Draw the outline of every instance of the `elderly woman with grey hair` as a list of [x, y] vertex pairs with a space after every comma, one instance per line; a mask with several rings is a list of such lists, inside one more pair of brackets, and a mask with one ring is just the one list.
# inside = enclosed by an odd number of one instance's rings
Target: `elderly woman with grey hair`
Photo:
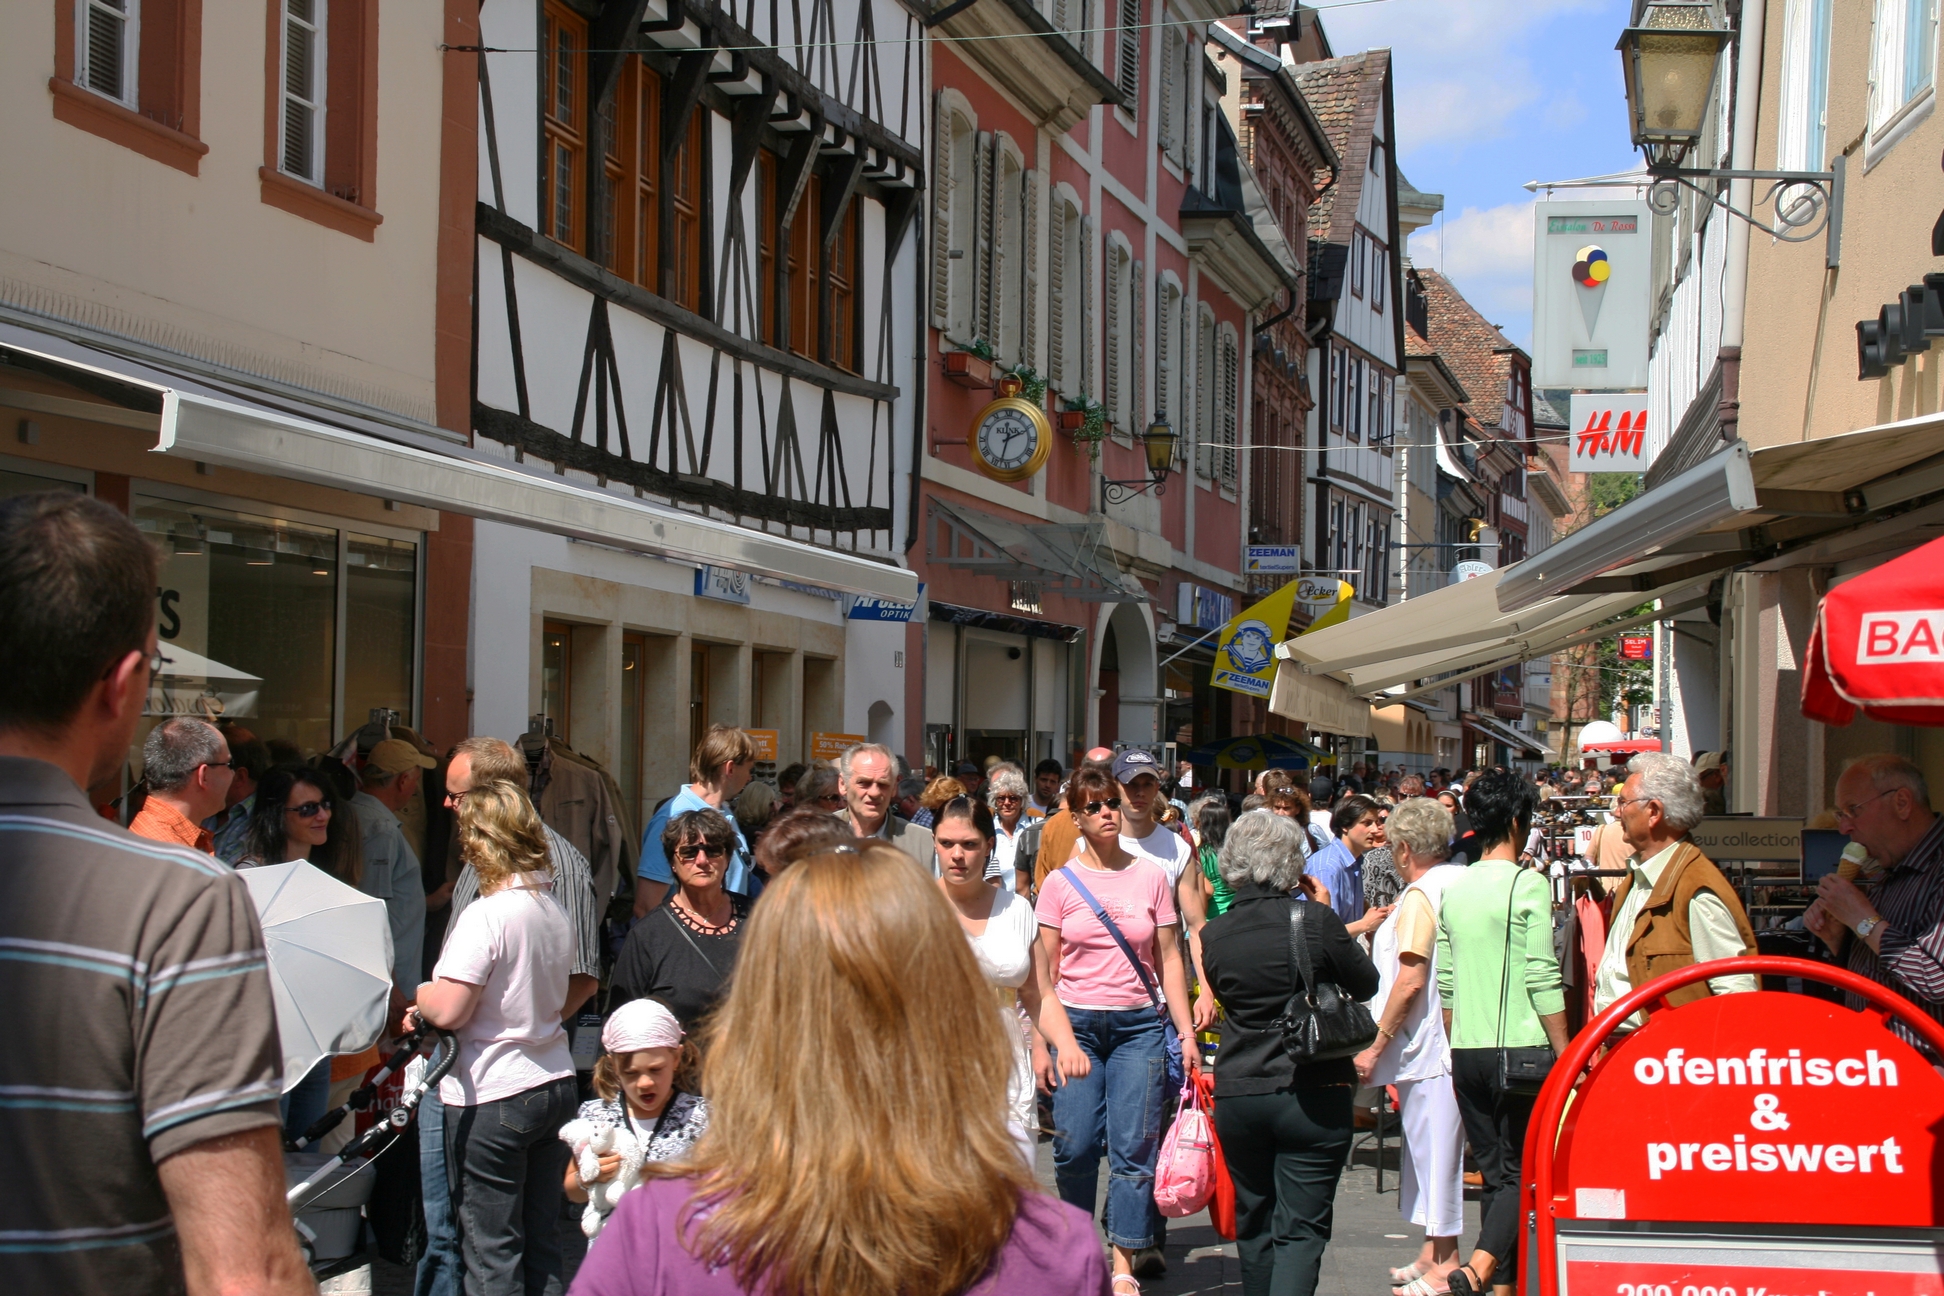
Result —
[[1024, 823], [1028, 804], [1029, 786], [1023, 771], [1009, 762], [993, 766], [988, 773], [983, 792], [994, 821], [992, 864], [987, 877], [996, 878], [1002, 890], [1023, 893], [1027, 889], [1020, 886], [1015, 863], [1020, 831]]
[[1458, 1266], [1458, 1236], [1463, 1227], [1463, 1159], [1465, 1133], [1451, 1080], [1451, 1052], [1436, 995], [1428, 990], [1435, 974], [1439, 918], [1445, 888], [1467, 872], [1462, 864], [1446, 863], [1454, 825], [1451, 812], [1437, 800], [1420, 797], [1403, 801], [1390, 815], [1385, 830], [1402, 887], [1393, 911], [1373, 935], [1372, 956], [1382, 981], [1372, 1006], [1378, 1014], [1378, 1039], [1353, 1061], [1365, 1086], [1395, 1086], [1405, 1136], [1399, 1200], [1402, 1217], [1426, 1231], [1424, 1246], [1414, 1263], [1389, 1273], [1401, 1296], [1439, 1296], [1448, 1290], [1448, 1274]]
[[1314, 1292], [1331, 1229], [1333, 1197], [1352, 1142], [1356, 1071], [1347, 1057], [1299, 1065], [1285, 1053], [1277, 1023], [1293, 994], [1304, 988], [1290, 957], [1291, 907], [1299, 905], [1316, 978], [1335, 982], [1352, 999], [1369, 999], [1379, 988], [1378, 970], [1329, 904], [1327, 890], [1305, 874], [1308, 842], [1303, 827], [1294, 820], [1270, 813], [1245, 813], [1229, 828], [1218, 856], [1218, 869], [1234, 895], [1229, 910], [1202, 927], [1202, 957], [1208, 985], [1227, 1018], [1215, 1066], [1216, 1126], [1236, 1193], [1237, 1242], [1245, 1291], [1304, 1296]]
[[819, 762], [803, 772], [799, 777], [795, 790], [794, 805], [833, 814], [843, 809], [845, 805], [840, 774], [835, 766]]

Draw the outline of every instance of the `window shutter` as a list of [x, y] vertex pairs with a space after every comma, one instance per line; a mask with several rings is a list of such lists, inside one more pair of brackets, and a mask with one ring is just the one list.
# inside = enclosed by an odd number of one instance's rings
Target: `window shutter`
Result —
[[1130, 378], [1129, 384], [1131, 397], [1130, 428], [1138, 432], [1144, 430], [1146, 421], [1145, 346], [1145, 309], [1147, 292], [1144, 262], [1135, 259], [1131, 265], [1129, 315], [1130, 319], [1129, 338]]
[[954, 237], [951, 220], [952, 204], [952, 114], [943, 108], [942, 95], [935, 111], [935, 158], [932, 219], [933, 226], [931, 303], [932, 325], [943, 332], [951, 328], [951, 263], [949, 255]]
[[1158, 130], [1160, 148], [1171, 156], [1176, 154], [1179, 134], [1179, 85], [1185, 72], [1184, 49], [1186, 41], [1178, 29], [1171, 26], [1164, 28]]
[[1198, 164], [1198, 133], [1196, 129], [1199, 106], [1202, 98], [1200, 70], [1195, 59], [1195, 49], [1193, 41], [1184, 41], [1182, 55], [1183, 74], [1181, 155], [1184, 168], [1193, 176]]
[[989, 314], [985, 333], [1002, 361], [1013, 362], [1019, 357], [1009, 353], [1006, 322], [1013, 303], [1008, 281], [1016, 271], [1007, 252], [1009, 218], [1018, 219], [1008, 211], [1006, 174], [1009, 160], [994, 135], [989, 169], [992, 179], [992, 209], [987, 297]]
[[84, 29], [78, 49], [78, 81], [97, 93], [132, 106], [138, 100], [134, 72], [139, 62], [138, 51], [133, 48], [140, 28], [132, 26], [128, 0], [83, 0]]
[[1126, 112], [1138, 116], [1140, 28], [1141, 18], [1141, 0], [1121, 0], [1120, 8], [1119, 51], [1117, 85], [1126, 102]]
[[1081, 235], [1078, 248], [1079, 264], [1077, 276], [1081, 297], [1079, 357], [1080, 373], [1077, 386], [1082, 395], [1091, 395], [1094, 354], [1094, 341], [1097, 321], [1093, 284], [1091, 251], [1094, 244], [1095, 217], [1084, 215], [1081, 219]]
[[1214, 429], [1208, 415], [1214, 396], [1211, 381], [1213, 329], [1211, 320], [1203, 316], [1197, 328], [1195, 399], [1197, 443], [1200, 451], [1197, 455], [1197, 470], [1202, 477], [1212, 477], [1214, 472]]
[[1105, 352], [1104, 397], [1109, 421], [1125, 429], [1127, 424], [1123, 402], [1125, 388], [1122, 369], [1123, 349], [1122, 327], [1123, 295], [1122, 253], [1118, 246], [1109, 244], [1105, 251], [1106, 296], [1105, 305]]
[[1221, 477], [1224, 484], [1233, 490], [1237, 483], [1237, 461], [1238, 351], [1236, 337], [1231, 333], [1224, 333], [1221, 340], [1221, 420], [1220, 433], [1222, 445]]
[[1041, 174], [1036, 171], [1025, 172], [1021, 188], [1023, 236], [1021, 243], [1024, 260], [1022, 279], [1021, 324], [1021, 362], [1037, 369], [1042, 363], [1039, 346], [1039, 329], [1038, 290], [1042, 258], [1039, 234], [1041, 202]]
[[1063, 199], [1055, 195], [1050, 208], [1047, 274], [1048, 282], [1048, 324], [1047, 375], [1051, 386], [1064, 393], [1069, 388], [1066, 359], [1069, 339], [1066, 327], [1066, 232], [1069, 210]]
[[1172, 357], [1173, 351], [1171, 334], [1174, 324], [1175, 311], [1174, 290], [1164, 282], [1158, 288], [1156, 343], [1155, 413], [1157, 418], [1165, 419], [1172, 408]]
[[977, 237], [968, 254], [974, 261], [972, 280], [973, 289], [972, 332], [988, 341], [992, 341], [991, 324], [990, 281], [993, 246], [993, 219], [994, 211], [993, 138], [990, 132], [981, 132], [977, 138], [974, 155]]

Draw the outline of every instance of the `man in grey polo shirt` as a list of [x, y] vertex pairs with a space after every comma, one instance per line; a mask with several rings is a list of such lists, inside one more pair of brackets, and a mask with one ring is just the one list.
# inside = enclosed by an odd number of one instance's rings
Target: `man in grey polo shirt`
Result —
[[77, 1296], [246, 1291], [286, 1296], [316, 1291], [295, 1246], [278, 1139], [281, 1056], [260, 927], [249, 892], [234, 871], [204, 853], [136, 837], [97, 816], [82, 789], [113, 778], [126, 759], [154, 669], [156, 558], [142, 534], [120, 513], [93, 498], [61, 492], [0, 501], [0, 853], [0, 1040], [0, 1088], [9, 1098], [0, 1115], [0, 1230], [12, 1290]]

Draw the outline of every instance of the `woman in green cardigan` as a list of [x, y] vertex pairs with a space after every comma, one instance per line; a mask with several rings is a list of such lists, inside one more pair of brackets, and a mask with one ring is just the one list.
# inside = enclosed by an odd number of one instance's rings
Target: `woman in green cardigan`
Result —
[[1491, 769], [1478, 777], [1464, 796], [1464, 807], [1481, 848], [1480, 858], [1444, 892], [1435, 964], [1452, 1053], [1452, 1079], [1462, 1120], [1484, 1181], [1479, 1240], [1472, 1259], [1449, 1276], [1450, 1291], [1459, 1296], [1492, 1290], [1504, 1296], [1516, 1285], [1518, 1234], [1518, 1178], [1534, 1097], [1506, 1092], [1500, 1078], [1501, 1049], [1551, 1046], [1558, 1055], [1568, 1044], [1561, 977], [1553, 948], [1550, 891], [1543, 873], [1521, 868], [1516, 858], [1530, 831], [1537, 792], [1522, 775]]

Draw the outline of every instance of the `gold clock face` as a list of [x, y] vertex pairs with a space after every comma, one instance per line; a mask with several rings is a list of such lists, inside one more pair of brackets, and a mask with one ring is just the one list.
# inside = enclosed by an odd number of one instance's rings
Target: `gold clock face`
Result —
[[1014, 397], [1004, 397], [990, 403], [975, 418], [968, 444], [975, 464], [982, 473], [996, 480], [1012, 483], [1029, 478], [1043, 466], [1050, 452], [1052, 439], [1050, 422], [1042, 409], [1028, 401]]

